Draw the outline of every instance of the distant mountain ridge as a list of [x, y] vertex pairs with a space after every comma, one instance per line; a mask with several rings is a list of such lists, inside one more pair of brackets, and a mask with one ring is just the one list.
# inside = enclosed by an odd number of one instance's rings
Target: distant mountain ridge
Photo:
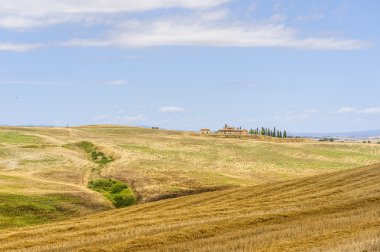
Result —
[[317, 138], [326, 137], [348, 138], [354, 138], [358, 139], [363, 138], [369, 138], [380, 137], [380, 128], [376, 130], [357, 131], [347, 132], [325, 133], [292, 133], [290, 134], [294, 136], [309, 137], [313, 137]]

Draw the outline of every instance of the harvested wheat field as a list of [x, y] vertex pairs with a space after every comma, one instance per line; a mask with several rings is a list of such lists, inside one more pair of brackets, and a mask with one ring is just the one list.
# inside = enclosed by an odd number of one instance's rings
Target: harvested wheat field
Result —
[[68, 251], [72, 250], [89, 251], [226, 251], [380, 251], [380, 165], [373, 165], [360, 168], [276, 183], [217, 191], [148, 203], [124, 209], [114, 210], [58, 223], [13, 230], [4, 230], [0, 236], [1, 251]]
[[[349, 169], [380, 162], [380, 145], [372, 144], [324, 143], [299, 139], [281, 141], [268, 138], [253, 139], [249, 138], [227, 138], [204, 136], [189, 132], [170, 131], [118, 126], [86, 126], [69, 128], [49, 127], [0, 127], [0, 229], [20, 227], [59, 221], [124, 206], [175, 197], [212, 191], [273, 183]], [[111, 179], [119, 181], [114, 186], [121, 185], [131, 190], [122, 192], [127, 202], [118, 202], [116, 197], [108, 195], [101, 187], [105, 180], [98, 180], [90, 186], [89, 182], [96, 179]]]
[[66, 128], [50, 127], [0, 127], [0, 251], [70, 251], [85, 250], [144, 251], [306, 251], [379, 251], [380, 209], [380, 165], [380, 145], [376, 144], [318, 142], [302, 139], [274, 139], [266, 137], [250, 138], [245, 137], [229, 138], [201, 135], [191, 132], [170, 131], [108, 125]]

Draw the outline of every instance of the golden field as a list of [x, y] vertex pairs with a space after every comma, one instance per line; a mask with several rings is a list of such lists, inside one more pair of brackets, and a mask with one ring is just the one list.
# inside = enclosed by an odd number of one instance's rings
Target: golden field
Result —
[[[0, 244], [0, 250], [62, 251], [67, 250], [108, 250], [123, 251], [127, 250], [190, 251], [196, 250], [213, 251], [327, 251], [379, 251], [380, 191], [380, 144], [330, 143], [299, 139], [281, 140], [261, 137], [251, 138], [227, 138], [201, 135], [190, 132], [169, 131], [107, 125], [63, 128], [43, 127], [0, 127]], [[103, 194], [88, 188], [88, 182], [99, 178], [110, 178], [127, 183], [133, 190], [137, 198], [137, 205], [126, 208], [115, 210], [108, 198]], [[84, 142], [106, 157], [104, 163], [85, 152]]]
[[142, 204], [123, 209], [114, 210], [58, 223], [19, 229], [3, 231], [0, 235], [0, 250], [8, 251], [380, 251], [380, 165], [373, 165], [366, 167], [277, 183], [224, 190]]

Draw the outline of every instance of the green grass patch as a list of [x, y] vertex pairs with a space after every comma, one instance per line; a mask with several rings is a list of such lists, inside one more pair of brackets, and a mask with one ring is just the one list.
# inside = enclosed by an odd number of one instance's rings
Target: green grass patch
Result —
[[73, 216], [79, 216], [77, 206], [83, 203], [82, 199], [73, 195], [65, 194], [37, 195], [23, 195], [0, 193], [0, 229], [25, 226], [45, 223], [53, 221], [63, 220]]
[[136, 203], [136, 197], [130, 186], [128, 184], [121, 181], [110, 179], [106, 179], [100, 178], [102, 179], [91, 180], [88, 185], [89, 188], [102, 194], [113, 203], [114, 206], [118, 208], [126, 207], [132, 205]]
[[19, 133], [13, 132], [0, 132], [0, 143], [13, 144], [27, 144], [31, 145], [33, 144], [37, 144], [41, 142], [41, 140], [39, 137], [30, 135], [24, 135]]
[[98, 150], [97, 146], [96, 146], [92, 143], [88, 141], [82, 141], [77, 143], [65, 145], [65, 147], [72, 148], [72, 147], [76, 147], [82, 150], [88, 154], [90, 159], [94, 162], [101, 165], [104, 165], [108, 163], [113, 161], [113, 158], [110, 156], [108, 156], [104, 153]]

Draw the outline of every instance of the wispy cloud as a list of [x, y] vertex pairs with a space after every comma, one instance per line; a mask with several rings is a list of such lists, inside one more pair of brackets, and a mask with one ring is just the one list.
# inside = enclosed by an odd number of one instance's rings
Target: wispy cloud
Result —
[[0, 43], [0, 51], [5, 51], [18, 52], [23, 53], [21, 52], [26, 52], [39, 48], [43, 46], [42, 44], [31, 44], [13, 43]]
[[361, 109], [359, 109], [351, 107], [343, 107], [333, 112], [340, 114], [348, 114], [352, 113], [361, 114], [379, 114], [380, 112], [380, 107], [372, 107]]
[[[152, 0], [148, 1], [134, 0], [85, 0], [81, 1], [71, 0], [63, 0], [59, 1], [43, 0], [34, 1], [26, 0], [14, 0], [10, 1], [0, 1], [0, 28], [21, 30], [39, 27], [63, 24], [70, 24], [93, 25], [103, 24], [107, 27], [98, 31], [108, 30], [103, 34], [95, 34], [91, 37], [68, 38], [66, 42], [50, 43], [55, 46], [104, 47], [134, 48], [139, 47], [172, 46], [202, 46], [225, 47], [276, 47], [312, 50], [354, 50], [366, 48], [371, 46], [371, 42], [334, 35], [313, 35], [303, 36], [301, 31], [286, 24], [287, 16], [277, 9], [272, 16], [261, 20], [248, 21], [231, 14], [231, 10], [224, 4], [233, 0]], [[0, 50], [23, 52], [39, 48], [42, 44], [0, 44]], [[181, 8], [186, 10], [183, 15], [169, 16], [165, 12], [155, 15], [146, 15], [143, 19], [141, 14], [154, 10], [171, 8]], [[321, 15], [299, 16], [297, 20], [308, 20], [322, 18]]]
[[24, 29], [51, 25], [79, 21], [86, 21], [86, 19], [94, 19], [94, 15], [107, 15], [121, 13], [127, 13], [149, 11], [156, 9], [169, 8], [181, 8], [198, 10], [202, 10], [214, 7], [227, 2], [231, 0], [169, 0], [151, 0], [147, 1], [135, 0], [106, 0], [83, 0], [79, 1], [75, 0], [62, 0], [58, 1], [44, 0], [31, 1], [29, 0], [14, 0], [10, 1], [0, 1], [0, 27], [11, 29]]
[[128, 85], [128, 81], [124, 80], [115, 80], [107, 82], [106, 81], [106, 85], [115, 86], [123, 86]]
[[197, 16], [184, 17], [168, 17], [151, 20], [130, 20], [123, 23], [107, 36], [101, 39], [73, 39], [63, 44], [67, 46], [98, 47], [112, 46], [126, 48], [142, 47], [165, 46], [205, 46], [228, 47], [280, 47], [319, 50], [354, 50], [368, 47], [370, 44], [365, 41], [328, 36], [324, 37], [318, 36], [302, 37], [297, 30], [288, 27], [284, 24], [278, 23], [272, 21], [259, 23], [251, 23], [235, 21], [234, 22], [222, 20], [206, 22]]
[[185, 110], [181, 107], [175, 106], [167, 106], [159, 108], [159, 111], [163, 113], [169, 113], [182, 112]]

